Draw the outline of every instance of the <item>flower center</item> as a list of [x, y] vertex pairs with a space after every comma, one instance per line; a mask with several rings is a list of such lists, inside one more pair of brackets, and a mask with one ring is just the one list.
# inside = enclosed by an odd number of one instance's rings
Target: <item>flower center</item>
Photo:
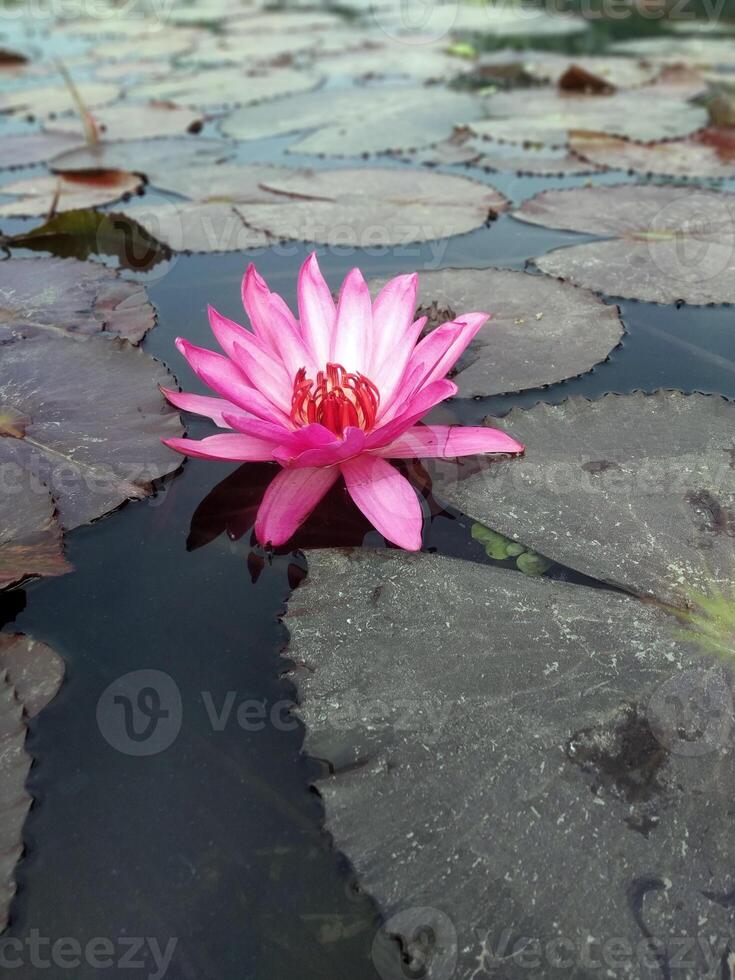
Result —
[[348, 373], [342, 365], [329, 363], [324, 371], [319, 371], [315, 382], [306, 376], [306, 368], [300, 369], [295, 376], [292, 400], [291, 417], [296, 424], [305, 425], [318, 422], [341, 437], [346, 427], [354, 426], [369, 432], [374, 424], [380, 402], [379, 390], [368, 378], [358, 373]]

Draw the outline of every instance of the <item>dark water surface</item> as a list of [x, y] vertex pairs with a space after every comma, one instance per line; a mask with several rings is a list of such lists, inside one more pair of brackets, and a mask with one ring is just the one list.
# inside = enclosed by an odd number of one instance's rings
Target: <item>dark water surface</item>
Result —
[[[278, 654], [286, 636], [277, 618], [304, 561], [284, 555], [267, 562], [250, 550], [250, 536], [215, 508], [194, 526], [194, 544], [213, 536], [207, 545], [186, 550], [191, 518], [203, 498], [237, 467], [192, 460], [152, 501], [132, 505], [67, 539], [75, 574], [28, 585], [23, 610], [19, 591], [2, 597], [0, 611], [17, 628], [52, 644], [68, 662], [68, 677], [60, 695], [35, 724], [29, 749], [40, 761], [33, 770], [30, 789], [37, 800], [26, 826], [27, 854], [18, 868], [19, 889], [10, 936], [89, 939], [108, 937], [115, 945], [115, 965], [106, 971], [87, 963], [75, 977], [129, 973], [120, 960], [134, 948], [118, 945], [118, 938], [154, 937], [162, 947], [177, 939], [166, 977], [277, 980], [376, 978], [370, 950], [379, 923], [369, 898], [356, 892], [349, 869], [321, 830], [322, 803], [309, 786], [320, 765], [301, 756], [302, 729], [287, 712], [288, 686]], [[541, 392], [450, 405], [451, 413], [466, 422], [536, 400], [665, 386], [735, 395], [735, 338], [731, 308], [674, 308], [627, 302], [622, 307], [628, 335], [609, 360], [585, 376]], [[148, 287], [160, 319], [145, 348], [171, 365], [184, 388], [201, 389], [172, 345], [177, 334], [208, 345], [207, 302], [234, 318], [241, 317], [239, 290], [245, 255], [179, 257]], [[138, 670], [163, 671], [181, 694], [181, 730], [170, 746], [148, 758], [127, 754], [101, 736], [97, 715], [99, 697], [117, 678]], [[525, 259], [573, 237], [531, 228], [504, 217], [490, 228], [441, 244], [440, 265], [523, 266]], [[428, 244], [393, 255], [323, 254], [323, 267], [332, 285], [355, 263], [371, 276], [437, 266], [437, 253]], [[261, 273], [294, 304], [296, 275], [308, 247], [291, 246], [256, 258]], [[440, 515], [427, 535], [427, 546], [481, 560], [482, 550], [468, 538], [467, 521]], [[7, 971], [18, 978], [69, 974], [38, 963]], [[133, 976], [159, 975], [146, 939], [147, 958]], [[192, 419], [192, 434], [205, 435], [208, 425]], [[248, 467], [231, 478], [248, 487]]]

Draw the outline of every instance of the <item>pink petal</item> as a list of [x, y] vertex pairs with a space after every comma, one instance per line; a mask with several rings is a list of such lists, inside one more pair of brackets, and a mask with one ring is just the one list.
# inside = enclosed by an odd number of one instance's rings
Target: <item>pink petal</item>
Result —
[[[427, 317], [424, 316], [415, 321], [404, 334], [405, 340], [383, 364], [373, 380], [378, 387], [381, 395], [381, 404], [378, 414], [378, 419], [395, 414], [396, 401], [404, 395], [408, 396], [414, 390], [410, 387], [411, 379], [407, 377], [406, 369], [414, 350], [414, 346], [426, 323]], [[419, 378], [419, 372], [416, 371], [414, 380], [417, 385]]]
[[242, 412], [235, 404], [222, 398], [200, 395], [192, 393], [179, 392], [161, 387], [160, 390], [170, 403], [181, 410], [208, 417], [218, 426], [222, 428], [228, 428], [228, 424], [224, 421], [223, 412]]
[[318, 370], [324, 368], [330, 359], [332, 342], [336, 320], [336, 307], [329, 288], [320, 271], [316, 255], [313, 251], [301, 267], [298, 283], [298, 302], [301, 330], [304, 341], [311, 351]]
[[210, 327], [217, 342], [226, 355], [235, 362], [242, 372], [245, 373], [243, 365], [237, 363], [237, 356], [235, 345], [236, 341], [247, 342], [242, 340], [244, 334], [253, 335], [241, 325], [223, 316], [213, 307], [209, 305], [207, 310]]
[[415, 551], [420, 549], [422, 541], [422, 511], [415, 491], [409, 482], [385, 460], [375, 456], [362, 455], [343, 463], [340, 467], [350, 494], [356, 505], [380, 533], [391, 542], [407, 550]]
[[346, 276], [341, 289], [337, 310], [337, 316], [332, 348], [332, 361], [345, 367], [348, 372], [358, 372], [367, 373], [370, 364], [372, 341], [372, 306], [368, 287], [359, 269], [355, 268]]
[[[281, 323], [285, 321], [294, 332], [298, 329], [294, 316], [283, 299], [277, 294], [271, 292], [263, 278], [258, 273], [251, 262], [242, 280], [242, 295], [243, 305], [248, 315], [254, 332], [265, 345], [275, 353], [278, 349], [278, 333]], [[278, 313], [278, 319], [274, 321], [273, 312]]]
[[256, 418], [249, 415], [245, 415], [237, 410], [233, 412], [224, 412], [223, 417], [226, 425], [239, 432], [269, 441], [279, 446], [284, 440], [288, 440], [294, 431], [281, 424]]
[[522, 453], [525, 447], [501, 430], [487, 427], [474, 427], [427, 425], [411, 427], [391, 443], [374, 451], [383, 458], [417, 458], [426, 457], [453, 458], [468, 455], [495, 453]]
[[420, 384], [425, 385], [446, 376], [480, 329], [489, 320], [489, 315], [484, 313], [470, 313], [462, 316], [454, 321], [443, 324], [434, 330], [417, 345], [409, 362], [408, 370], [420, 364], [425, 371]]
[[274, 459], [282, 465], [292, 468], [333, 466], [358, 455], [362, 452], [365, 446], [365, 433], [361, 429], [354, 427], [349, 427], [345, 430], [344, 438], [332, 437], [332, 441], [328, 444], [298, 452], [294, 448], [290, 441], [274, 450]]
[[233, 361], [219, 354], [191, 344], [182, 338], [176, 338], [176, 345], [195, 373], [206, 385], [229, 401], [258, 417], [282, 423], [287, 416], [281, 412], [258, 390], [249, 386], [242, 373]]
[[290, 538], [340, 476], [340, 471], [338, 467], [283, 469], [273, 480], [266, 491], [257, 514], [255, 532], [258, 541], [264, 545], [269, 543], [276, 547], [282, 545]]
[[367, 450], [378, 449], [391, 443], [423, 417], [434, 406], [447, 398], [456, 394], [457, 388], [453, 382], [446, 379], [431, 383], [411, 398], [404, 411], [395, 418], [371, 432], [368, 437], [366, 443]]
[[377, 383], [383, 362], [392, 360], [400, 347], [409, 344], [409, 351], [413, 346], [415, 339], [410, 341], [404, 336], [414, 321], [418, 283], [417, 273], [394, 277], [381, 289], [373, 303], [373, 331], [374, 339], [370, 370], [367, 375]]
[[274, 446], [272, 442], [237, 433], [227, 433], [210, 436], [202, 440], [195, 440], [183, 438], [175, 438], [161, 441], [166, 445], [185, 456], [224, 461], [271, 461]]

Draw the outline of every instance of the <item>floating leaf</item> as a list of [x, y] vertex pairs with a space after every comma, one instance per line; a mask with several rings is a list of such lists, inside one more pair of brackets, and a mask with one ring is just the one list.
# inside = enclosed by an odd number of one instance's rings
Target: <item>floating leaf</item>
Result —
[[709, 128], [701, 131], [684, 140], [675, 140], [663, 142], [639, 143], [597, 133], [585, 133], [571, 134], [570, 147], [575, 153], [594, 164], [612, 169], [626, 170], [639, 173], [689, 178], [700, 177], [711, 179], [723, 179], [735, 177], [735, 130]]
[[0, 438], [0, 465], [17, 467], [23, 475], [18, 480], [18, 500], [30, 494], [37, 478], [52, 489], [63, 527], [69, 529], [103, 516], [127, 500], [149, 496], [153, 482], [176, 469], [181, 463], [160, 441], [182, 433], [177, 413], [167, 409], [157, 385], [172, 386], [172, 376], [154, 359], [117, 338], [85, 337], [70, 338], [41, 331], [29, 339], [15, 337], [4, 344], [0, 372], [0, 402], [30, 419], [23, 438]]
[[23, 337], [45, 334], [53, 336], [61, 332], [71, 334], [91, 334], [103, 331], [121, 336], [137, 344], [155, 323], [155, 314], [142, 285], [120, 279], [114, 271], [99, 264], [59, 258], [29, 259], [12, 259], [0, 262], [0, 340], [8, 340], [8, 334]]
[[16, 891], [14, 875], [15, 866], [23, 851], [22, 830], [32, 800], [24, 787], [31, 765], [31, 759], [25, 748], [26, 727], [22, 715], [22, 706], [16, 699], [13, 687], [9, 682], [5, 671], [0, 670], [0, 932], [7, 928], [10, 906]]
[[[62, 554], [62, 532], [55, 515], [55, 508], [48, 491], [42, 484], [36, 485], [30, 494], [24, 484], [22, 469], [9, 467], [5, 472], [5, 487], [0, 499], [0, 588], [4, 588], [30, 577], [60, 575], [72, 570]], [[7, 407], [0, 406], [0, 427], [3, 418], [7, 419], [11, 411], [16, 419], [19, 413]], [[8, 435], [7, 429], [0, 429], [0, 437]], [[0, 438], [0, 445], [6, 440]]]
[[574, 397], [557, 406], [539, 404], [528, 410], [514, 410], [499, 423], [527, 447], [523, 459], [477, 467], [436, 464], [433, 491], [471, 517], [580, 572], [638, 594], [680, 605], [687, 601], [687, 590], [706, 591], [731, 585], [735, 571], [732, 542], [735, 535], [735, 492], [734, 441], [735, 405], [717, 397], [663, 392], [653, 395], [608, 395], [596, 402]]
[[[322, 91], [292, 97], [277, 103], [238, 110], [227, 117], [221, 127], [224, 134], [237, 139], [252, 139], [307, 130], [317, 130], [288, 147], [290, 152], [348, 156], [418, 148], [430, 145], [450, 136], [454, 126], [479, 118], [482, 114], [481, 101], [473, 95], [441, 89], [429, 90], [422, 86], [381, 87], [330, 91], [328, 98]], [[371, 125], [365, 126], [365, 119], [371, 119]]]
[[184, 30], [173, 28], [169, 25], [165, 30], [147, 36], [131, 38], [128, 42], [118, 40], [95, 44], [94, 54], [101, 61], [113, 60], [120, 61], [131, 58], [154, 59], [166, 58], [171, 59], [191, 51], [196, 42], [198, 35], [196, 31]]
[[26, 178], [2, 185], [0, 191], [5, 195], [16, 197], [14, 201], [0, 205], [0, 217], [41, 216], [54, 213], [101, 206], [131, 194], [141, 187], [141, 179], [135, 174], [117, 170], [96, 170], [92, 171], [77, 171]]
[[641, 58], [660, 64], [682, 64], [705, 68], [716, 66], [735, 67], [735, 47], [730, 39], [701, 37], [682, 38], [678, 37], [647, 37], [624, 40], [612, 45], [612, 50]]
[[[620, 949], [641, 950], [642, 935], [656, 938], [643, 955], [673, 963], [683, 936], [694, 936], [704, 920], [713, 938], [712, 963], [727, 955], [730, 932], [730, 826], [735, 777], [731, 756], [732, 692], [728, 677], [673, 640], [672, 618], [627, 596], [437, 556], [356, 551], [310, 553], [308, 581], [291, 597], [286, 623], [307, 753], [331, 766], [317, 784], [326, 812], [326, 828], [387, 920], [386, 931], [402, 941], [381, 973], [385, 977], [423, 971], [426, 976], [515, 980], [536, 975], [582, 976], [586, 968], [567, 970], [572, 956], [588, 954], [591, 937], [615, 936]], [[638, 961], [631, 958], [632, 976], [640, 976]]]
[[651, 86], [649, 90], [623, 91], [607, 95], [591, 95], [561, 92], [556, 89], [534, 90], [532, 97], [523, 89], [491, 95], [485, 102], [486, 113], [492, 118], [470, 122], [470, 128], [477, 134], [485, 137], [519, 143], [529, 142], [565, 145], [572, 130], [589, 130], [643, 140], [671, 138], [687, 135], [706, 124], [707, 117], [705, 108], [662, 94], [656, 94]]
[[[182, 133], [198, 131], [204, 119], [200, 112], [176, 106], [170, 103], [158, 101], [146, 104], [122, 105], [104, 108], [94, 113], [94, 119], [102, 139], [112, 141], [133, 139], [139, 140], [157, 137], [175, 136]], [[68, 119], [60, 119], [46, 124], [45, 129], [51, 132], [82, 136], [82, 126], [78, 120]]]
[[23, 851], [22, 829], [32, 801], [25, 786], [32, 760], [25, 746], [27, 720], [37, 715], [55, 696], [63, 680], [64, 668], [63, 661], [51, 648], [25, 635], [0, 635], [0, 933], [7, 927], [10, 905], [16, 891], [14, 868]]
[[315, 242], [327, 244], [367, 246], [397, 245], [446, 237], [476, 229], [507, 207], [506, 199], [493, 187], [461, 177], [399, 169], [378, 168], [296, 172], [290, 177], [266, 181], [264, 188], [283, 197], [280, 203], [235, 205], [248, 225], [267, 232], [275, 238]]
[[95, 146], [65, 153], [54, 159], [53, 168], [65, 173], [95, 169], [117, 169], [145, 175], [150, 183], [163, 188], [167, 188], [167, 181], [179, 177], [194, 168], [218, 163], [232, 157], [233, 147], [225, 141], [199, 138], [195, 140], [183, 138], [171, 138], [132, 140], [113, 142], [102, 142]]
[[523, 147], [516, 144], [508, 144], [479, 139], [470, 142], [480, 154], [472, 165], [488, 170], [500, 172], [512, 171], [517, 173], [543, 176], [566, 175], [581, 175], [597, 172], [598, 167], [564, 148], [544, 147]]
[[[21, 114], [42, 118], [75, 111], [75, 103], [71, 92], [67, 86], [60, 82], [54, 85], [28, 87], [10, 90], [0, 93], [0, 113], [12, 111]], [[114, 84], [102, 82], [81, 82], [75, 85], [85, 105], [91, 109], [113, 102], [120, 96], [120, 89]]]
[[[555, 382], [583, 373], [608, 356], [621, 340], [623, 329], [616, 307], [605, 305], [591, 292], [540, 276], [518, 271], [491, 269], [450, 269], [421, 274], [419, 281], [418, 315], [429, 315], [429, 327], [433, 328], [466, 310], [487, 310], [493, 316], [480, 331], [458, 363], [453, 376], [461, 397], [476, 397], [521, 390]], [[371, 282], [373, 293], [385, 283], [382, 279]]]
[[32, 718], [36, 716], [51, 702], [58, 692], [64, 679], [64, 662], [60, 656], [47, 645], [25, 634], [0, 634], [0, 670], [6, 671], [6, 679], [14, 687], [16, 696], [24, 708], [27, 717]]
[[13, 133], [4, 135], [0, 144], [0, 169], [27, 166], [46, 162], [61, 153], [80, 146], [79, 138], [69, 135], [58, 133], [32, 132], [34, 133]]
[[612, 239], [558, 249], [534, 260], [540, 270], [610, 295], [661, 303], [687, 302], [694, 305], [735, 302], [735, 194], [667, 185], [624, 184], [614, 186], [547, 191], [537, 195], [514, 212], [514, 217], [535, 224], [591, 234]]
[[238, 251], [264, 247], [272, 243], [270, 236], [264, 232], [249, 226], [238, 209], [227, 203], [188, 203], [165, 203], [148, 206], [144, 204], [125, 208], [123, 213], [139, 225], [154, 239], [175, 251], [206, 253]]
[[455, 4], [452, 11], [451, 28], [454, 33], [471, 32], [503, 37], [544, 37], [560, 37], [585, 32], [589, 27], [584, 18], [572, 14], [550, 13], [542, 8], [503, 0], [503, 2], [461, 3]]
[[560, 54], [553, 52], [522, 52], [524, 68], [528, 75], [537, 80], [557, 85], [571, 67], [575, 66], [589, 73], [615, 89], [634, 88], [650, 82], [659, 74], [660, 68], [622, 56], [602, 56], [594, 57]]
[[284, 68], [248, 75], [240, 68], [223, 67], [192, 73], [173, 73], [165, 80], [148, 82], [131, 88], [129, 97], [139, 99], [167, 100], [179, 105], [197, 109], [230, 106], [246, 105], [272, 99], [289, 93], [306, 91], [319, 85], [320, 78], [306, 72]]

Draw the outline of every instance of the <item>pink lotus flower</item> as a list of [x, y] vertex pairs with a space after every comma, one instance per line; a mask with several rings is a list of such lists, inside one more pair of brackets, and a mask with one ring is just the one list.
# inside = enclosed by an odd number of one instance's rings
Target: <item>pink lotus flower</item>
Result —
[[484, 427], [416, 425], [429, 410], [458, 390], [445, 376], [489, 317], [486, 313], [469, 313], [445, 323], [419, 341], [426, 317], [414, 321], [418, 275], [400, 275], [386, 284], [373, 302], [360, 270], [354, 268], [345, 279], [336, 305], [313, 253], [302, 266], [298, 284], [298, 322], [282, 298], [271, 292], [251, 264], [242, 282], [243, 303], [253, 328], [251, 332], [209, 308], [210, 326], [225, 356], [177, 339], [176, 344], [194, 371], [219, 397], [163, 391], [173, 406], [211, 418], [218, 426], [234, 430], [199, 440], [169, 439], [165, 444], [187, 456], [230, 461], [274, 461], [282, 467], [266, 491], [256, 517], [255, 532], [260, 543], [279, 546], [288, 540], [341, 475], [356, 506], [388, 540], [410, 551], [421, 548], [422, 510], [413, 487], [387, 460], [393, 458], [436, 457], [447, 458], [484, 453], [521, 453], [524, 447], [501, 431]]

